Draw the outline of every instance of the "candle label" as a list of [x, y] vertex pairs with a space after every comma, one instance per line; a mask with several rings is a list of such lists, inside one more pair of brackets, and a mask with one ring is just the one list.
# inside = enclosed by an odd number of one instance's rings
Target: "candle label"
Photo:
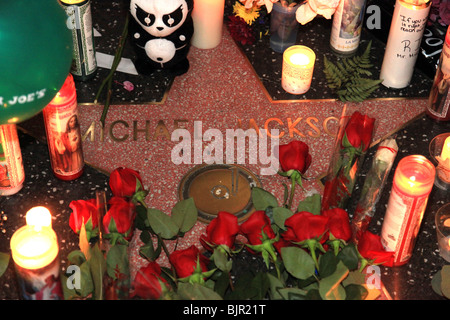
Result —
[[18, 137], [16, 125], [2, 125], [0, 128], [0, 195], [10, 195], [19, 191], [22, 187], [25, 176], [22, 160], [22, 156]]
[[73, 61], [71, 71], [72, 74], [78, 78], [91, 76], [96, 71], [97, 67], [93, 37], [92, 15], [91, 10], [90, 0], [78, 5], [72, 5], [61, 2], [68, 16], [67, 27], [72, 30], [73, 46]]
[[341, 1], [334, 15], [330, 41], [331, 46], [335, 51], [349, 54], [357, 50], [359, 45], [364, 14], [365, 4], [366, 0], [345, 0]]
[[64, 298], [59, 273], [60, 268], [59, 255], [50, 264], [42, 268], [36, 269], [26, 269], [15, 264], [15, 267], [18, 280], [22, 293], [23, 298], [26, 300], [63, 300]]
[[301, 67], [297, 68], [291, 66], [287, 62], [283, 61], [282, 76], [282, 85], [283, 89], [290, 93], [295, 94], [301, 94], [306, 93], [309, 89], [311, 85], [311, 81], [313, 73], [313, 68], [305, 68]]
[[43, 111], [44, 120], [46, 129], [49, 151], [51, 155], [51, 164], [53, 169], [56, 174], [67, 177], [76, 175], [83, 170], [84, 164], [80, 126], [78, 120], [77, 100], [73, 99], [71, 103], [56, 106], [49, 104]]
[[382, 228], [381, 237], [381, 242], [387, 251], [394, 251], [394, 264], [401, 264], [409, 260], [411, 256], [426, 206], [428, 198], [428, 193], [422, 196], [416, 197], [411, 197], [402, 193], [394, 186], [391, 192]]

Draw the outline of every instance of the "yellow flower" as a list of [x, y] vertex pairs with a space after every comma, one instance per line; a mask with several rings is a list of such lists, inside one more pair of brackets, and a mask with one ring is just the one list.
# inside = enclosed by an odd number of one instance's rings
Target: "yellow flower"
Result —
[[239, 3], [235, 3], [233, 7], [233, 13], [238, 17], [240, 17], [245, 20], [245, 21], [248, 25], [252, 25], [252, 24], [259, 16], [259, 8], [253, 7], [249, 9], [246, 9], [245, 6], [244, 6]]

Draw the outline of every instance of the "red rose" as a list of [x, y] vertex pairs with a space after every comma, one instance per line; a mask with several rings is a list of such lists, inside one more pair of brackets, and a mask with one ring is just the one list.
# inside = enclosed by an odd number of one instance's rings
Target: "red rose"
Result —
[[365, 231], [362, 235], [358, 243], [358, 251], [365, 259], [370, 260], [374, 260], [373, 264], [382, 264], [388, 267], [392, 267], [394, 260], [394, 252], [389, 252], [384, 249], [382, 245], [380, 236], [374, 234], [369, 231]]
[[230, 213], [226, 212], [219, 212], [216, 218], [211, 221], [206, 228], [206, 235], [207, 236], [203, 235], [199, 238], [202, 244], [207, 250], [212, 250], [212, 246], [217, 246], [221, 245], [226, 246], [229, 248], [235, 247], [234, 246], [235, 239], [239, 231], [239, 229], [237, 217]]
[[161, 269], [159, 265], [155, 262], [150, 262], [147, 266], [141, 267], [137, 273], [135, 278], [133, 284], [134, 289], [133, 296], [137, 296], [143, 299], [159, 299], [162, 293], [162, 289], [160, 281], [167, 285], [167, 282], [161, 276]]
[[143, 184], [139, 172], [128, 168], [117, 168], [112, 172], [110, 176], [109, 183], [111, 190], [114, 196], [125, 197], [132, 197], [135, 193], [143, 188]]
[[86, 232], [88, 233], [88, 237], [93, 236], [98, 225], [98, 214], [96, 201], [94, 198], [89, 200], [75, 200], [70, 202], [69, 206], [72, 210], [69, 220], [69, 225], [74, 232], [78, 234], [81, 228], [83, 221], [85, 226]]
[[291, 141], [288, 145], [279, 145], [279, 159], [282, 171], [286, 172], [290, 170], [296, 170], [303, 174], [309, 167], [311, 163], [312, 159], [311, 155], [309, 153], [309, 149], [308, 145], [303, 142], [299, 141]]
[[283, 239], [295, 242], [299, 242], [310, 239], [320, 239], [321, 244], [327, 240], [325, 234], [327, 227], [327, 223], [330, 218], [320, 215], [315, 215], [309, 212], [304, 211], [296, 213], [287, 219], [285, 221], [285, 226], [287, 229], [283, 234]]
[[202, 272], [208, 271], [207, 266], [208, 258], [201, 254], [199, 250], [196, 246], [192, 245], [192, 246], [186, 249], [181, 250], [177, 250], [172, 253], [169, 258], [170, 263], [173, 265], [179, 278], [185, 278], [191, 276], [197, 268], [197, 263], [199, 262]]
[[329, 231], [336, 239], [340, 239], [346, 241], [348, 241], [351, 237], [352, 233], [350, 224], [348, 214], [344, 209], [338, 208], [327, 210], [322, 213], [322, 215], [329, 218], [328, 222], [327, 227]]
[[362, 151], [366, 151], [368, 148], [372, 139], [372, 137], [375, 119], [362, 114], [357, 111], [352, 114], [352, 115], [346, 126], [344, 136], [342, 140], [342, 145], [344, 148], [349, 147], [353, 147]]
[[106, 236], [113, 240], [113, 244], [119, 237], [119, 233], [126, 241], [130, 240], [133, 234], [134, 226], [134, 222], [136, 214], [135, 206], [132, 202], [128, 201], [124, 198], [120, 197], [113, 197], [108, 201], [109, 209], [103, 219], [103, 226], [105, 230]]
[[271, 226], [271, 222], [269, 218], [264, 211], [255, 211], [245, 222], [241, 224], [240, 229], [241, 233], [245, 235], [251, 245], [258, 245], [262, 244], [262, 232], [270, 239], [277, 237]]

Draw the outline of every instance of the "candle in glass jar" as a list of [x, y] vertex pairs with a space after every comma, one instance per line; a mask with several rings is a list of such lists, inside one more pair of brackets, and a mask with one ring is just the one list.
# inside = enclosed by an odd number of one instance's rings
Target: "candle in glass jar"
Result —
[[192, 13], [192, 17], [194, 25], [194, 31], [191, 42], [192, 45], [200, 49], [212, 49], [219, 45], [221, 41], [223, 32], [223, 22], [225, 2], [224, 0], [194, 0], [194, 7]]
[[304, 94], [310, 89], [316, 57], [314, 51], [305, 46], [300, 45], [296, 45], [288, 48], [284, 51], [283, 55], [282, 78], [282, 85], [283, 89], [292, 94]]
[[27, 224], [16, 231], [11, 238], [11, 253], [14, 263], [23, 298], [27, 300], [62, 300], [63, 296], [59, 273], [60, 269], [60, 264], [58, 256], [59, 252], [56, 234], [49, 224], [48, 215], [46, 208], [42, 208], [32, 212], [26, 220]]
[[437, 159], [439, 163], [437, 167], [437, 174], [440, 180], [446, 184], [450, 184], [450, 136], [445, 139], [440, 156], [441, 157], [437, 157]]
[[381, 241], [386, 251], [394, 251], [394, 265], [402, 265], [408, 262], [412, 254], [416, 239], [426, 207], [429, 195], [433, 186], [435, 177], [435, 166], [427, 159], [421, 155], [412, 155], [404, 158], [400, 161], [395, 172], [391, 193], [386, 211], [381, 233]]

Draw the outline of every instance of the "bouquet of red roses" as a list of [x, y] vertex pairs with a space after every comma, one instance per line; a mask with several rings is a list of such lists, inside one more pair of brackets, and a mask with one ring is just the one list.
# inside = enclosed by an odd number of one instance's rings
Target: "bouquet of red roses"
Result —
[[375, 119], [356, 111], [347, 119], [343, 117], [335, 144], [334, 151], [330, 163], [326, 178], [322, 204], [322, 211], [334, 208], [345, 208], [348, 200], [352, 194], [359, 170], [364, 160], [365, 154], [371, 143], [373, 132]]
[[105, 192], [97, 192], [97, 197], [93, 199], [72, 201], [69, 206], [72, 210], [69, 220], [69, 224], [72, 230], [79, 235], [79, 249], [69, 253], [68, 260], [72, 265], [77, 265], [82, 271], [81, 283], [78, 289], [74, 286], [71, 290], [64, 286], [65, 296], [70, 298], [77, 297], [85, 298], [90, 297], [97, 299], [116, 299], [120, 297], [128, 297], [130, 286], [129, 264], [128, 257], [128, 244], [132, 237], [135, 229], [135, 221], [137, 213], [137, 207], [141, 205], [147, 193], [143, 186], [139, 172], [128, 168], [117, 168], [111, 173], [109, 183], [113, 195], [106, 204]]

